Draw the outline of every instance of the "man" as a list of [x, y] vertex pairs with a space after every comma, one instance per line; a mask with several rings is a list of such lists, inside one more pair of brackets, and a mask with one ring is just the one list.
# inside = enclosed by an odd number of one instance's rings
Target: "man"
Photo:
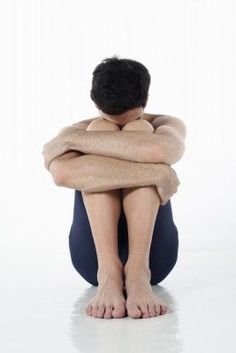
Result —
[[[105, 59], [94, 69], [90, 95], [100, 113], [98, 117], [81, 121], [63, 129], [58, 136], [44, 146], [45, 167], [52, 173], [54, 181], [57, 185], [75, 189], [74, 215], [69, 237], [69, 244], [72, 262], [75, 268], [86, 281], [98, 287], [96, 295], [87, 305], [86, 314], [101, 318], [123, 318], [126, 314], [133, 318], [147, 318], [167, 313], [167, 305], [153, 294], [151, 285], [159, 283], [168, 275], [177, 261], [178, 245], [178, 232], [173, 220], [170, 200], [163, 201], [160, 188], [154, 187], [160, 180], [156, 181], [155, 176], [161, 171], [169, 172], [167, 168], [178, 161], [184, 153], [184, 141], [186, 134], [186, 127], [181, 119], [171, 116], [143, 113], [147, 102], [150, 83], [150, 74], [144, 65], [134, 60], [113, 57]], [[168, 181], [166, 176], [166, 186]]]

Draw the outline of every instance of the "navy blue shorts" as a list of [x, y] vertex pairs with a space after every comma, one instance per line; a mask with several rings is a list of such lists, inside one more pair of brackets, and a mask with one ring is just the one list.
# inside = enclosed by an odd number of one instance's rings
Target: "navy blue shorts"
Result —
[[[77, 271], [86, 281], [95, 286], [98, 286], [97, 277], [98, 264], [96, 251], [88, 217], [84, 203], [81, 191], [75, 189], [73, 219], [69, 235], [69, 245], [71, 260], [74, 267]], [[160, 282], [168, 275], [175, 265], [177, 260], [179, 243], [178, 236], [178, 231], [173, 219], [171, 204], [171, 199], [164, 205], [160, 205], [155, 223], [150, 251], [149, 262], [151, 273], [151, 286]], [[119, 256], [123, 264], [127, 261], [128, 255], [128, 235], [126, 218], [121, 204], [121, 213], [118, 224], [118, 242]]]

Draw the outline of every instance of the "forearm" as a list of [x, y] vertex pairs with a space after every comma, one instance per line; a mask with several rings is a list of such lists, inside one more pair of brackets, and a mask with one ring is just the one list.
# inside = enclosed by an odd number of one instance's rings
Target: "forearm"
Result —
[[[155, 133], [144, 131], [122, 131], [87, 131], [85, 122], [79, 122], [66, 127], [61, 130], [58, 135], [45, 144], [43, 152], [45, 166], [47, 170], [52, 160], [71, 150], [80, 151], [86, 154], [91, 154], [117, 158], [130, 161], [154, 163], [162, 163], [170, 165], [174, 164], [183, 156], [185, 149], [186, 126], [182, 120], [178, 118], [169, 116], [158, 116], [151, 122], [155, 129]], [[89, 119], [88, 122], [94, 119]]]
[[[91, 154], [96, 155], [116, 158], [124, 160], [139, 162], [156, 163], [157, 161], [158, 148], [156, 135], [153, 133], [145, 131], [121, 131], [78, 131], [74, 134], [68, 134], [66, 144], [68, 145], [68, 149], [80, 151], [86, 154]], [[160, 163], [162, 157], [160, 147]]]
[[111, 190], [121, 188], [155, 185], [159, 194], [161, 200], [161, 204], [165, 204], [172, 195], [177, 191], [177, 187], [180, 183], [174, 170], [170, 167], [164, 164], [145, 163], [122, 160], [111, 157], [92, 155], [81, 155], [83, 156], [65, 160], [58, 164], [59, 167], [64, 175], [61, 185], [69, 188], [76, 189], [81, 191], [96, 192]]

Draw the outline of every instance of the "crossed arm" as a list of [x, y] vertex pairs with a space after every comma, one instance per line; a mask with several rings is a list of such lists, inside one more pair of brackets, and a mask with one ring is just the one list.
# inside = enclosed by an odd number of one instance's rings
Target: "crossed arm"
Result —
[[45, 166], [49, 171], [49, 166], [52, 160], [60, 156], [69, 151], [78, 151], [84, 154], [94, 154], [102, 156], [117, 158], [131, 161], [147, 163], [164, 163], [170, 165], [175, 164], [183, 156], [185, 149], [186, 128], [184, 122], [179, 118], [170, 116], [160, 115], [151, 121], [156, 133], [148, 133], [145, 131], [108, 131], [86, 131], [86, 128], [93, 119], [88, 119], [71, 125], [62, 129], [57, 136], [44, 145], [43, 153], [45, 160]]
[[[150, 185], [156, 185], [161, 201], [161, 205], [165, 204], [173, 193], [177, 191], [177, 187], [180, 183], [174, 170], [168, 164], [174, 163], [181, 158], [184, 151], [184, 140], [186, 133], [186, 129], [184, 123], [178, 118], [163, 116], [157, 118], [152, 121], [156, 134], [144, 131], [108, 131], [84, 131], [92, 119], [90, 119], [72, 125], [61, 130], [58, 135], [44, 146], [45, 167], [52, 173], [54, 180], [57, 185], [87, 191], [103, 191], [126, 187]], [[106, 144], [104, 144], [104, 138], [106, 138]]]

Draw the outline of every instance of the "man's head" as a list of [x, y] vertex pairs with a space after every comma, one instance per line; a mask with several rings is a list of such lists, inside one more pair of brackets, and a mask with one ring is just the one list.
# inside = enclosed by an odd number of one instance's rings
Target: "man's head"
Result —
[[99, 65], [97, 65], [93, 72], [92, 87], [90, 92], [90, 96], [99, 110], [102, 117], [118, 124], [119, 125], [123, 125], [130, 121], [135, 120], [141, 117], [148, 100], [148, 92], [151, 80], [150, 74], [145, 66], [139, 62], [129, 59], [120, 59], [116, 56], [104, 59]]

